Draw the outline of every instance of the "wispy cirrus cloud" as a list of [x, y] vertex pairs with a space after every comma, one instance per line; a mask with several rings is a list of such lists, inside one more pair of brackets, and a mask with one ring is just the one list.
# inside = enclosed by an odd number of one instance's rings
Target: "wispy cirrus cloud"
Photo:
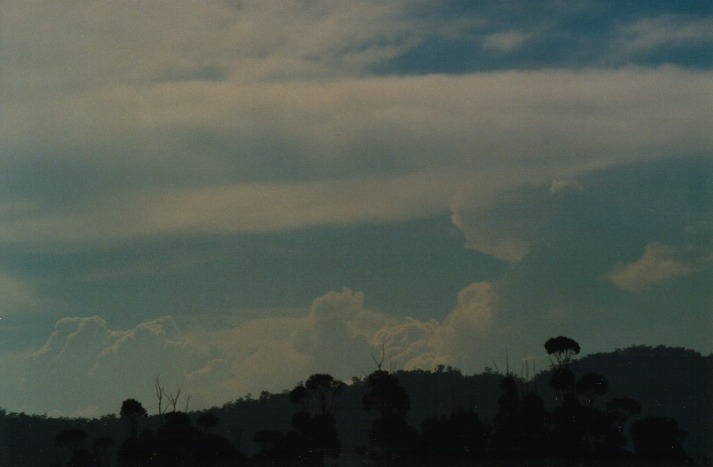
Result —
[[105, 2], [89, 5], [70, 3], [61, 8], [38, 1], [4, 3], [2, 21], [4, 61], [7, 65], [4, 83], [18, 87], [11, 99], [27, 98], [29, 92], [38, 92], [41, 96], [124, 83], [147, 85], [168, 82], [201, 80], [251, 82], [266, 80], [325, 78], [363, 73], [376, 64], [386, 61], [417, 45], [430, 30], [418, 27], [423, 24], [407, 1], [381, 2], [367, 1], [355, 2], [333, 1], [304, 2], [289, 0], [276, 4], [258, 2], [188, 1], [180, 3], [161, 1], [146, 4]]
[[612, 38], [612, 50], [618, 61], [629, 60], [633, 57], [639, 57], [661, 52], [675, 47], [700, 47], [709, 48], [713, 38], [713, 19], [688, 15], [664, 15], [640, 19], [620, 26]]

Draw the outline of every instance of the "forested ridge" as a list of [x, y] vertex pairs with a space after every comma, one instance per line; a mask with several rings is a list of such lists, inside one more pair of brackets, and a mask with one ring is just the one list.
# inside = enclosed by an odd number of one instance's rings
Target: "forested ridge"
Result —
[[464, 375], [457, 369], [441, 365], [430, 371], [388, 371], [383, 368], [383, 355], [372, 373], [344, 383], [327, 374], [306, 375], [305, 381], [278, 394], [245, 395], [220, 407], [184, 413], [187, 395], [167, 392], [156, 379], [156, 401], [117, 400], [117, 414], [94, 419], [69, 419], [1, 412], [0, 424], [0, 466], [115, 466], [350, 465], [498, 465], [505, 463], [540, 465], [618, 465], [687, 464], [710, 465], [713, 434], [713, 355], [703, 356], [694, 351], [679, 348], [637, 346], [577, 359], [579, 343], [562, 336], [548, 340], [545, 346], [552, 359], [552, 367], [533, 376], [533, 367], [507, 365], [475, 375]]

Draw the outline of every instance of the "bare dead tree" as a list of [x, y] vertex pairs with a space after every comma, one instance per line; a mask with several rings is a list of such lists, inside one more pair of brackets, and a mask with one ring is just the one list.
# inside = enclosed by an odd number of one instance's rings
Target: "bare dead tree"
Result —
[[177, 410], [176, 408], [182, 391], [182, 387], [177, 385], [177, 389], [175, 395], [172, 393], [169, 394], [164, 392], [164, 393], [168, 400], [171, 408], [171, 412], [176, 412]]
[[[163, 415], [170, 410], [172, 412], [176, 412], [182, 390], [182, 386], [177, 386], [177, 389], [175, 393], [168, 393], [165, 388], [161, 385], [159, 376], [156, 376], [155, 381], [155, 391], [158, 403], [159, 425], [163, 426]], [[188, 410], [190, 396], [186, 398], [185, 409], [186, 413]], [[165, 407], [163, 406], [164, 398], [168, 401]]]
[[372, 358], [376, 364], [377, 366], [377, 371], [382, 371], [382, 367], [385, 356], [385, 344], [382, 343], [382, 347], [381, 358], [377, 362], [376, 358], [372, 356]]
[[159, 375], [157, 375], [154, 382], [155, 384], [155, 391], [158, 403], [159, 426], [163, 426], [163, 416], [166, 409], [162, 409], [162, 405], [164, 393], [164, 391], [160, 384]]
[[384, 371], [388, 373], [393, 373], [396, 371], [397, 363], [390, 359], [389, 360], [389, 370], [382, 370], [385, 358], [385, 343], [382, 343], [381, 357], [378, 361], [373, 355], [372, 358], [377, 366], [377, 372]]

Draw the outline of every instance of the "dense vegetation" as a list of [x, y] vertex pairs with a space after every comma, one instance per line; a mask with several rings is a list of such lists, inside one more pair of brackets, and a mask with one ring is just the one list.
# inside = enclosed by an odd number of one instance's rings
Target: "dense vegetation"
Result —
[[168, 394], [156, 380], [158, 414], [149, 418], [142, 403], [130, 398], [118, 404], [118, 414], [95, 419], [62, 419], [2, 413], [0, 465], [21, 466], [147, 466], [376, 465], [583, 465], [648, 465], [709, 464], [713, 434], [713, 356], [704, 357], [687, 349], [636, 347], [574, 360], [580, 349], [578, 342], [562, 336], [548, 340], [545, 347], [552, 360], [552, 367], [530, 379], [528, 366], [517, 377], [507, 367], [504, 372], [489, 370], [480, 375], [464, 376], [455, 368], [440, 366], [431, 371], [388, 372], [377, 362], [377, 371], [346, 384], [327, 374], [314, 374], [291, 390], [278, 394], [261, 393], [257, 399], [249, 395], [210, 410], [188, 413], [179, 410], [180, 393]]

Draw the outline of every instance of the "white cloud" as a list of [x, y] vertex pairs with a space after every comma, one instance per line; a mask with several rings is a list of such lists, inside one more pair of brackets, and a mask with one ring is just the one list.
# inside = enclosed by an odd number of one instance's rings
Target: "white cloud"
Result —
[[221, 383], [222, 393], [242, 394], [249, 391], [254, 393], [262, 389], [281, 390], [316, 372], [326, 372], [343, 379], [371, 372], [384, 354], [383, 368], [410, 369], [418, 368], [431, 369], [438, 363], [452, 363], [471, 370], [483, 366], [482, 355], [468, 352], [474, 348], [473, 339], [479, 337], [477, 346], [484, 344], [492, 318], [494, 294], [491, 284], [477, 283], [466, 288], [459, 294], [458, 305], [442, 324], [435, 320], [423, 321], [409, 317], [399, 318], [370, 310], [365, 306], [363, 294], [349, 289], [329, 292], [313, 301], [308, 313], [302, 317], [257, 319], [224, 331], [204, 331], [193, 336], [196, 342], [213, 342], [224, 361], [230, 362], [232, 378]]
[[621, 289], [632, 293], [639, 292], [660, 284], [689, 275], [693, 270], [693, 266], [675, 259], [675, 248], [659, 243], [648, 243], [645, 248], [643, 256], [635, 262], [627, 264], [618, 264], [607, 276], [608, 280]]
[[337, 73], [358, 73], [366, 67], [399, 54], [422, 35], [406, 13], [407, 2], [367, 2], [322, 1], [306, 3], [296, 0], [286, 0], [279, 2], [244, 2], [238, 7], [219, 0], [208, 1], [100, 2], [89, 5], [77, 1], [61, 6], [31, 0], [4, 2], [0, 27], [7, 65], [3, 70], [20, 95], [33, 91], [44, 92], [107, 83], [152, 83], [169, 80], [212, 79], [235, 79], [242, 82], [263, 79], [333, 76]]
[[[436, 173], [403, 176], [395, 179], [378, 178], [335, 180], [321, 182], [251, 184], [180, 190], [147, 191], [143, 193], [131, 193], [111, 199], [97, 198], [77, 208], [63, 212], [6, 222], [0, 226], [0, 240], [12, 243], [30, 241], [48, 244], [112, 242], [119, 239], [148, 237], [178, 232], [194, 234], [269, 232], [328, 225], [346, 225], [364, 222], [389, 222], [428, 217], [446, 211], [452, 194], [453, 178], [443, 177]], [[453, 177], [464, 180], [464, 173]]]
[[[381, 346], [380, 353], [373, 356], [378, 362], [383, 355], [384, 359], [382, 368], [386, 370], [395, 369], [411, 369], [418, 368], [431, 369], [434, 365], [443, 361], [443, 357], [436, 345], [436, 335], [439, 325], [436, 320], [423, 321], [407, 317], [406, 319], [392, 322], [377, 331], [371, 341]], [[374, 364], [371, 368], [376, 369]]]
[[484, 282], [471, 284], [459, 292], [455, 309], [449, 314], [444, 323], [443, 326], [450, 335], [463, 331], [470, 332], [473, 330], [487, 330], [491, 324], [493, 311], [492, 309], [495, 296], [494, 288], [492, 283]]
[[550, 185], [549, 190], [550, 194], [557, 194], [564, 193], [572, 191], [584, 191], [584, 187], [581, 183], [576, 180], [553, 180]]
[[682, 15], [665, 15], [657, 17], [640, 19], [622, 26], [616, 34], [612, 45], [613, 51], [613, 56], [620, 60], [628, 59], [634, 56], [655, 52], [658, 48], [676, 46], [706, 44], [713, 40], [713, 21], [709, 18], [701, 18]]
[[32, 285], [23, 280], [16, 277], [10, 274], [0, 271], [0, 313], [4, 314], [17, 312], [17, 310], [27, 309], [41, 302], [38, 293]]
[[122, 400], [131, 397], [139, 399], [149, 411], [155, 411], [154, 379], [157, 375], [169, 391], [180, 386], [185, 397], [190, 396], [192, 407], [207, 406], [224, 403], [248, 392], [257, 393], [262, 390], [278, 391], [286, 389], [316, 372], [327, 372], [343, 379], [372, 372], [384, 351], [384, 369], [431, 369], [438, 363], [450, 363], [472, 372], [485, 364], [474, 349], [486, 342], [493, 318], [494, 292], [492, 284], [476, 282], [459, 293], [457, 305], [443, 322], [394, 317], [366, 308], [363, 293], [346, 289], [328, 292], [314, 300], [306, 314], [299, 316], [256, 319], [216, 330], [194, 330], [183, 334], [170, 316], [139, 324], [130, 330], [114, 330], [100, 317], [60, 319], [45, 345], [24, 361], [23, 410], [67, 415], [77, 413], [96, 415], [116, 411]]
[[[14, 202], [0, 204], [0, 243], [75, 244], [140, 238], [168, 234], [263, 232], [316, 226], [407, 220], [446, 211], [455, 195], [467, 199], [467, 205], [485, 205], [499, 190], [571, 177], [605, 165], [685, 154], [705, 153], [713, 148], [709, 122], [713, 120], [711, 72], [672, 67], [603, 69], [504, 71], [458, 75], [373, 76], [369, 70], [435, 36], [458, 40], [488, 22], [482, 17], [431, 19], [429, 6], [420, 2], [396, 1], [243, 2], [238, 6], [223, 1], [70, 3], [62, 7], [32, 0], [4, 2], [0, 24], [3, 58], [0, 171], [48, 181], [33, 185], [33, 193], [13, 193]], [[664, 16], [623, 26], [621, 35], [638, 51], [672, 40], [710, 40], [708, 20]], [[514, 49], [530, 38], [530, 33], [508, 29], [486, 37], [485, 46], [505, 51]], [[507, 258], [521, 258], [527, 248], [520, 238], [505, 238], [489, 251]], [[79, 181], [67, 181], [51, 162]]]
[[[0, 83], [0, 174], [32, 182], [2, 186], [9, 201], [0, 201], [0, 244], [39, 248], [102, 246], [165, 236], [216, 235], [285, 231], [317, 226], [410, 220], [453, 210], [453, 221], [466, 236], [468, 246], [513, 262], [526, 257], [543, 211], [524, 206], [503, 217], [501, 198], [523, 186], [542, 187], [542, 195], [555, 200], [582, 190], [578, 177], [601, 167], [673, 156], [710, 153], [713, 82], [711, 70], [689, 70], [671, 66], [500, 71], [457, 75], [373, 76], [371, 70], [437, 36], [448, 41], [469, 38], [488, 21], [481, 18], [415, 19], [412, 8], [432, 9], [428, 2], [339, 0], [262, 2], [186, 1], [62, 3], [10, 0], [3, 2], [0, 29], [3, 74]], [[114, 330], [101, 318], [62, 319], [44, 347], [27, 360], [27, 405], [102, 411], [119, 390], [151, 402], [153, 377], [160, 371], [166, 384], [183, 380], [195, 399], [217, 404], [248, 390], [282, 389], [313, 371], [332, 371], [340, 377], [369, 370], [383, 343], [388, 358], [401, 367], [425, 367], [448, 362], [470, 369], [479, 363], [478, 352], [498, 329], [497, 297], [492, 284], [478, 283], [464, 288], [452, 313], [441, 322], [396, 317], [368, 309], [361, 294], [347, 289], [319, 296], [305, 314], [257, 319], [218, 331], [192, 331], [188, 339], [169, 318], [152, 321], [128, 330]], [[659, 17], [624, 25], [615, 39], [615, 64], [670, 44], [693, 44], [711, 40], [710, 19]], [[632, 292], [685, 275], [689, 266], [663, 246], [649, 246], [641, 259], [611, 272], [609, 280]], [[0, 306], [17, 308], [38, 303], [32, 282], [0, 273]], [[534, 37], [530, 33], [510, 29], [487, 36], [481, 46], [495, 52], [514, 52]], [[134, 268], [148, 275], [164, 268], [148, 261]], [[122, 269], [98, 271], [93, 279], [121, 276]]]
[[507, 53], [512, 52], [519, 48], [524, 44], [532, 37], [532, 33], [528, 33], [521, 31], [511, 30], [487, 35], [483, 40], [482, 47], [487, 50], [491, 50], [503, 53]]
[[153, 380], [160, 374], [163, 382], [181, 384], [189, 372], [197, 370], [209, 362], [207, 356], [199, 354], [195, 347], [181, 337], [171, 317], [166, 317], [141, 324], [130, 330], [111, 330], [102, 318], [94, 316], [86, 318], [74, 317], [64, 318], [58, 321], [45, 346], [32, 354], [25, 360], [24, 397], [25, 410], [36, 412], [52, 412], [67, 415], [86, 412], [91, 407], [99, 411], [96, 415], [108, 412], [114, 413], [124, 399], [131, 397], [141, 400], [149, 411], [153, 408]]
[[[104, 173], [118, 172], [117, 183], [95, 184], [99, 192], [92, 192], [64, 207], [53, 198], [40, 205], [34, 194], [32, 208], [0, 221], [0, 242], [75, 243], [153, 236], [169, 233], [261, 232], [314, 226], [413, 219], [446, 211], [452, 197], [459, 192], [472, 203], [485, 203], [499, 189], [566, 178], [609, 164], [710, 151], [711, 134], [702, 122], [713, 120], [713, 112], [705, 99], [713, 90], [709, 73], [665, 67], [655, 69], [502, 72], [459, 76], [432, 76], [349, 79], [328, 82], [258, 84], [191, 82], [93, 89], [48, 101], [40, 107], [16, 104], [0, 117], [0, 133], [17, 154], [26, 154], [25, 164], [44, 153]], [[284, 164], [303, 180], [246, 182], [240, 177], [264, 179]], [[17, 162], [11, 159], [0, 162], [9, 171]]]
[[[451, 219], [454, 225], [460, 229], [466, 240], [466, 247], [471, 248], [510, 262], [519, 262], [529, 253], [533, 235], [537, 231], [544, 220], [541, 212], [527, 207], [518, 197], [518, 193], [504, 192], [497, 195], [484, 198], [469, 193], [464, 196], [456, 198], [451, 207]], [[532, 201], [532, 192], [529, 200]]]
[[519, 262], [529, 253], [530, 245], [528, 234], [529, 229], [524, 226], [530, 223], [524, 223], [514, 229], [508, 219], [499, 219], [495, 217], [487, 217], [483, 218], [478, 215], [474, 216], [472, 211], [464, 215], [460, 208], [456, 208], [451, 216], [453, 224], [461, 230], [466, 237], [466, 246], [507, 261], [514, 262]]

